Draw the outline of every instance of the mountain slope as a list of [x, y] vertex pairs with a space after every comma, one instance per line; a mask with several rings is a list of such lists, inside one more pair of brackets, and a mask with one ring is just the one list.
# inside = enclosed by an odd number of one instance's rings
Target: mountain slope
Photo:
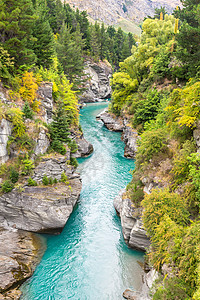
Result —
[[154, 14], [154, 9], [165, 5], [166, 10], [170, 13], [175, 9], [177, 5], [181, 5], [179, 0], [121, 0], [123, 1], [117, 0], [100, 0], [96, 1], [92, 0], [66, 0], [65, 2], [70, 4], [74, 8], [79, 8], [82, 12], [82, 10], [86, 10], [90, 17], [91, 17], [95, 20], [100, 20], [109, 25], [118, 23], [119, 18], [123, 18], [134, 22], [138, 24], [143, 20], [145, 16], [152, 15]]

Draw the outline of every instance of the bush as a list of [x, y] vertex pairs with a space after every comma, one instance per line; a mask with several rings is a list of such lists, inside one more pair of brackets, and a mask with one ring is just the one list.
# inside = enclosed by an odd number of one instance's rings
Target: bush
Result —
[[133, 120], [133, 125], [136, 126], [140, 124], [143, 124], [144, 126], [144, 123], [149, 121], [153, 119], [157, 116], [159, 108], [161, 97], [158, 91], [154, 88], [153, 90], [148, 92], [144, 98], [139, 100], [137, 103]]
[[47, 176], [46, 175], [42, 178], [42, 182], [44, 185], [48, 185], [49, 184], [49, 180]]
[[163, 152], [167, 150], [166, 141], [167, 141], [166, 132], [162, 129], [160, 128], [149, 131], [145, 131], [141, 136], [141, 140], [139, 141], [139, 145], [136, 156], [136, 162], [139, 167], [141, 163], [142, 164], [147, 163], [152, 159], [154, 155], [158, 154], [159, 152]]
[[60, 181], [66, 184], [69, 184], [68, 178], [66, 174], [65, 175], [64, 170], [61, 175], [61, 180]]
[[66, 149], [61, 141], [60, 141], [56, 139], [51, 143], [51, 145], [52, 149], [57, 152], [63, 155], [67, 154], [66, 153]]
[[76, 169], [78, 167], [78, 163], [76, 158], [70, 157], [70, 165], [74, 166]]
[[5, 193], [7, 193], [13, 190], [14, 186], [14, 185], [11, 181], [7, 180], [2, 184], [2, 191]]
[[69, 147], [71, 151], [71, 153], [75, 153], [78, 149], [78, 147], [75, 140], [71, 140], [68, 144]]
[[49, 183], [51, 186], [54, 182], [52, 177], [50, 177], [49, 179]]
[[176, 277], [172, 277], [174, 278], [165, 279], [163, 284], [158, 287], [157, 286], [157, 290], [153, 296], [153, 300], [183, 300], [190, 299], [186, 291], [187, 291], [186, 285], [185, 282]]
[[30, 177], [28, 179], [28, 186], [37, 186], [37, 182]]
[[22, 161], [22, 170], [21, 174], [24, 175], [29, 175], [34, 168], [35, 166], [34, 167], [34, 163], [33, 161], [28, 159], [28, 158], [24, 159]]
[[34, 115], [33, 111], [30, 107], [27, 101], [26, 101], [22, 111], [23, 111], [24, 117], [28, 119], [33, 119], [33, 115]]
[[54, 184], [58, 184], [56, 183], [58, 182], [56, 178], [54, 178], [53, 181]]
[[189, 214], [187, 210], [187, 206], [186, 202], [179, 194], [175, 193], [170, 193], [168, 189], [160, 190], [154, 189], [151, 194], [148, 195], [146, 194], [143, 201], [142, 200], [142, 205], [144, 209], [143, 219], [144, 225], [149, 235], [152, 236], [155, 232], [156, 228], [160, 223], [163, 217], [168, 216], [176, 223], [182, 225], [187, 224]]
[[10, 179], [12, 183], [16, 183], [17, 182], [19, 177], [19, 174], [13, 167], [10, 172]]
[[142, 182], [140, 180], [136, 180], [134, 177], [136, 176], [133, 176], [132, 182], [127, 185], [127, 190], [128, 198], [129, 196], [132, 202], [133, 202], [136, 207], [139, 207], [144, 197], [143, 186]]

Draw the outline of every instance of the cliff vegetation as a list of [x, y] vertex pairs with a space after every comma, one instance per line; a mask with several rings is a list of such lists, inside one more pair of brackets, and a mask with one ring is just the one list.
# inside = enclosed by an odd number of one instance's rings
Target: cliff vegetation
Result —
[[200, 83], [199, 79], [200, 63], [199, 41], [200, 37], [200, 23], [199, 13], [200, 5], [198, 1], [183, 1], [183, 9], [177, 8], [171, 16], [163, 15], [162, 10], [156, 18], [147, 19], [143, 22], [141, 38], [137, 46], [132, 46], [132, 55], [120, 63], [120, 70], [113, 75], [112, 84], [113, 92], [110, 110], [119, 116], [128, 115], [133, 129], [137, 129], [139, 134], [136, 158], [136, 165], [132, 181], [127, 188], [127, 193], [136, 207], [143, 207], [143, 223], [152, 242], [148, 254], [149, 263], [163, 275], [157, 282], [152, 292], [153, 299], [200, 299], [200, 267], [199, 236], [200, 181], [199, 164], [200, 160], [199, 147], [200, 111], [199, 107], [200, 95]]

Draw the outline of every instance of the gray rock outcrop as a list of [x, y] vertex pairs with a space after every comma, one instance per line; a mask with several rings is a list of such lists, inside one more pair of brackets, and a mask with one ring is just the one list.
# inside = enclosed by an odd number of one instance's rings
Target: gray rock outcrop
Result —
[[[0, 257], [0, 299], [19, 299], [21, 292], [15, 288], [16, 286], [31, 276], [36, 266], [43, 254], [45, 249], [44, 244], [41, 239], [37, 236], [31, 233], [16, 230], [14, 231], [0, 230], [0, 250], [1, 248]], [[13, 286], [15, 290], [10, 290]]]
[[91, 61], [86, 61], [85, 66], [84, 73], [86, 74], [86, 78], [88, 78], [88, 79], [84, 87], [86, 89], [80, 99], [80, 103], [85, 103], [102, 101], [103, 99], [107, 99], [111, 97], [111, 90], [110, 83], [109, 83], [112, 72], [112, 68], [108, 64], [103, 62], [95, 63]]
[[42, 113], [43, 115], [44, 121], [48, 124], [52, 122], [53, 110], [53, 98], [52, 93], [53, 83], [49, 82], [42, 82], [38, 89], [39, 100], [41, 101], [41, 106], [43, 109]]
[[131, 158], [131, 159], [135, 158], [135, 157], [137, 150], [137, 141], [139, 137], [137, 131], [131, 127], [129, 120], [124, 116], [122, 119], [122, 117], [118, 117], [111, 113], [106, 109], [101, 113], [95, 118], [102, 120], [101, 121], [103, 122], [107, 129], [114, 131], [117, 131], [121, 132], [122, 130], [122, 140], [124, 141], [125, 145], [124, 152], [124, 156], [127, 158]]
[[151, 269], [151, 270], [143, 275], [143, 284], [141, 290], [136, 292], [130, 289], [126, 289], [123, 294], [123, 296], [125, 299], [134, 300], [151, 300], [152, 298], [150, 294], [150, 290], [152, 289], [153, 284], [158, 278], [158, 273], [155, 269]]
[[93, 151], [94, 150], [93, 145], [86, 140], [83, 136], [82, 134], [79, 138], [79, 136], [76, 136], [75, 140], [78, 147], [78, 149], [76, 153], [72, 154], [73, 157], [77, 158], [82, 157], [86, 157], [90, 155]]
[[36, 156], [45, 154], [50, 145], [50, 140], [45, 129], [44, 128], [40, 128], [40, 130], [38, 136], [36, 140], [36, 145], [34, 151], [34, 155]]
[[2, 164], [6, 162], [9, 158], [8, 152], [7, 151], [7, 143], [12, 130], [11, 123], [5, 119], [2, 119], [0, 125], [0, 164]]
[[124, 126], [123, 121], [121, 117], [116, 117], [115, 115], [108, 112], [106, 108], [104, 111], [99, 114], [96, 118], [101, 120], [103, 122], [107, 129], [111, 130], [112, 131], [122, 132], [124, 128]]
[[200, 123], [199, 121], [196, 128], [193, 132], [193, 136], [196, 143], [197, 148], [197, 152], [200, 153]]
[[60, 156], [57, 158], [43, 158], [34, 171], [33, 179], [40, 183], [41, 183], [43, 176], [46, 175], [53, 178], [60, 179], [63, 172], [68, 176], [68, 183], [60, 183], [50, 186], [31, 186], [29, 187], [25, 185], [20, 188], [16, 188], [11, 192], [1, 195], [0, 200], [0, 226], [6, 228], [15, 228], [33, 232], [45, 232], [49, 233], [54, 232], [60, 232], [65, 225], [80, 195], [82, 185], [81, 184], [80, 175], [72, 173], [71, 167], [66, 164], [67, 158]]
[[150, 244], [150, 240], [147, 236], [146, 232], [143, 227], [143, 225], [141, 219], [142, 210], [139, 208], [136, 209], [131, 201], [131, 200], [126, 197], [123, 196], [125, 192], [125, 189], [123, 189], [114, 200], [114, 206], [121, 219], [121, 221], [122, 231], [124, 239], [128, 246], [135, 249], [145, 251], [147, 250]]
[[137, 151], [137, 144], [138, 136], [137, 131], [132, 128], [129, 124], [129, 121], [126, 119], [124, 119], [124, 127], [123, 131], [122, 138], [125, 144], [124, 155], [125, 157], [130, 158], [134, 158]]

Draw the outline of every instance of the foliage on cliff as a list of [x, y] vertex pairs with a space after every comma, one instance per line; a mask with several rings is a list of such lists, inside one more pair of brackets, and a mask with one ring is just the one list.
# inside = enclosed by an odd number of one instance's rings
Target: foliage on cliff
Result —
[[[113, 90], [113, 95], [110, 109], [118, 115], [128, 113], [132, 121], [132, 126], [136, 128], [140, 134], [136, 156], [136, 166], [131, 183], [128, 187], [128, 194], [138, 199], [138, 203], [132, 198], [134, 205], [142, 205], [144, 209], [143, 216], [144, 225], [151, 240], [151, 247], [148, 254], [150, 263], [158, 270], [162, 272], [162, 264], [167, 264], [171, 269], [171, 276], [166, 276], [161, 284], [158, 284], [152, 299], [199, 299], [200, 284], [199, 221], [200, 197], [200, 178], [199, 171], [200, 155], [197, 151], [197, 144], [195, 138], [199, 133], [200, 112], [199, 107], [200, 96], [199, 65], [200, 60], [199, 53], [199, 1], [191, 0], [183, 2], [184, 7], [175, 11], [174, 16], [161, 15], [159, 19], [146, 19], [143, 24], [143, 32], [137, 47], [133, 47], [131, 56], [126, 59], [121, 63], [119, 72], [114, 74], [112, 82]], [[136, 182], [141, 182], [148, 187], [154, 186], [150, 194], [145, 194], [143, 200], [137, 196], [136, 190], [141, 191], [141, 187]]]

